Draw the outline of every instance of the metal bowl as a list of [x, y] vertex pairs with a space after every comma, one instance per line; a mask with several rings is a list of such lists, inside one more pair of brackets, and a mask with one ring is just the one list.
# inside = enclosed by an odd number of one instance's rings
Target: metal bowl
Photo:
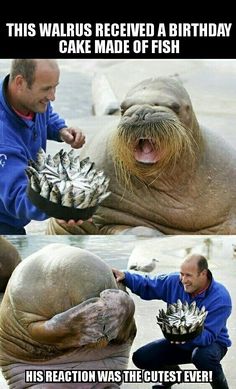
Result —
[[33, 190], [29, 183], [27, 189], [28, 196], [32, 203], [38, 208], [42, 211], [46, 213], [48, 216], [67, 221], [71, 219], [76, 220], [86, 220], [90, 218], [94, 214], [98, 207], [98, 204], [97, 206], [81, 209], [59, 205], [43, 197], [37, 192]]
[[204, 327], [205, 326], [199, 326], [195, 331], [184, 334], [174, 334], [168, 333], [162, 330], [162, 332], [165, 338], [170, 341], [177, 342], [184, 342], [189, 341], [193, 339], [201, 333]]
[[197, 305], [195, 300], [190, 304], [186, 301], [182, 302], [179, 298], [176, 303], [168, 304], [166, 311], [164, 309], [160, 309], [157, 318], [157, 323], [160, 327], [166, 339], [175, 342], [185, 342], [193, 339], [201, 333], [204, 327], [204, 323], [208, 312], [206, 310], [204, 305], [200, 309]]

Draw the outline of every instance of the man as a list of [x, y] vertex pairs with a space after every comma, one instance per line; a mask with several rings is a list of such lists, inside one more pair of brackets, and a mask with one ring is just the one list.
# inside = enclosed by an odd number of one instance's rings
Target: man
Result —
[[[29, 159], [34, 159], [40, 147], [46, 150], [46, 143], [47, 139], [66, 142], [73, 148], [79, 148], [83, 146], [85, 138], [81, 131], [75, 128], [67, 128], [64, 119], [60, 118], [52, 109], [51, 102], [55, 100], [55, 94], [60, 72], [56, 61], [49, 59], [16, 59], [12, 61], [10, 74], [0, 84], [0, 206], [0, 234], [25, 234], [24, 227], [32, 220], [43, 220], [48, 217], [31, 203], [26, 194], [27, 180], [25, 172]], [[72, 225], [76, 222], [71, 220], [68, 225]]]
[[[168, 275], [160, 275], [153, 278], [127, 272], [123, 272], [113, 269], [117, 281], [121, 281], [125, 285], [134, 293], [146, 300], [156, 299], [160, 299], [170, 304], [176, 303], [179, 298], [183, 302], [187, 301], [189, 303], [196, 301], [196, 305], [200, 308], [204, 305], [208, 312], [202, 333], [190, 341], [183, 343], [172, 343], [165, 339], [157, 340], [146, 345], [137, 350], [133, 355], [133, 361], [136, 366], [141, 369], [152, 370], [179, 370], [179, 364], [193, 363], [198, 370], [207, 370], [212, 371], [213, 380], [211, 383], [212, 389], [228, 389], [228, 385], [220, 362], [226, 353], [228, 348], [231, 344], [226, 325], [227, 320], [231, 313], [232, 305], [229, 293], [223, 285], [215, 281], [209, 269], [206, 258], [198, 254], [187, 256], [180, 268], [180, 273], [171, 273]], [[152, 389], [163, 388], [171, 388], [172, 383], [165, 383], [158, 385], [154, 385]]]

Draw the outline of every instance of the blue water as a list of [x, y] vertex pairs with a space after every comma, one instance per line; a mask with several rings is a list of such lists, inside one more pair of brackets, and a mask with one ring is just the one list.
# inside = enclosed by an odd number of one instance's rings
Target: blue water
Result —
[[23, 259], [50, 243], [62, 243], [81, 248], [86, 249], [101, 257], [104, 260], [110, 264], [110, 265], [120, 269], [126, 269], [129, 257], [136, 243], [139, 238], [130, 236], [59, 236], [55, 236], [33, 235], [31, 236], [6, 236], [7, 240], [13, 244], [19, 252], [22, 258]]

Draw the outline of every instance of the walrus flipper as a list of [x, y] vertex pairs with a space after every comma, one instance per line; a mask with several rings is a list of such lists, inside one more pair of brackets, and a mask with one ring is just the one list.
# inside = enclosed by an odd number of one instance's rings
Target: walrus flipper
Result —
[[96, 235], [100, 234], [99, 229], [96, 225], [95, 223], [86, 221], [81, 225], [70, 226], [66, 224], [58, 224], [57, 219], [51, 218], [48, 221], [47, 225], [46, 234], [49, 235]]
[[[117, 338], [119, 343], [128, 339], [133, 327], [129, 323], [133, 322], [134, 304], [128, 294], [120, 290], [113, 289], [109, 289], [104, 291], [100, 294], [100, 298], [95, 297], [87, 300], [80, 304], [62, 313], [56, 315], [49, 320], [34, 322], [29, 325], [28, 330], [33, 339], [41, 343], [52, 344], [59, 349], [65, 349], [95, 344], [96, 345], [106, 346], [110, 340]], [[127, 322], [127, 328], [124, 326]]]
[[125, 292], [121, 290], [117, 289], [106, 289], [100, 294], [101, 298], [104, 302], [105, 306], [104, 317], [105, 315], [105, 321], [104, 332], [109, 341], [112, 340], [116, 343], [119, 344], [126, 342], [130, 339], [134, 338], [136, 334], [136, 328], [133, 317], [134, 316], [135, 306], [133, 301], [131, 297]]

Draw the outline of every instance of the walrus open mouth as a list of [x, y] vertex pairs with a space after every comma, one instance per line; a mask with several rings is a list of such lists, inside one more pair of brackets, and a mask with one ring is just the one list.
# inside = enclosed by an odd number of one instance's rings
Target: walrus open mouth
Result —
[[134, 157], [137, 162], [139, 162], [147, 164], [153, 164], [160, 160], [160, 153], [156, 150], [155, 145], [155, 140], [151, 138], [140, 138], [137, 142], [135, 146], [134, 153]]

